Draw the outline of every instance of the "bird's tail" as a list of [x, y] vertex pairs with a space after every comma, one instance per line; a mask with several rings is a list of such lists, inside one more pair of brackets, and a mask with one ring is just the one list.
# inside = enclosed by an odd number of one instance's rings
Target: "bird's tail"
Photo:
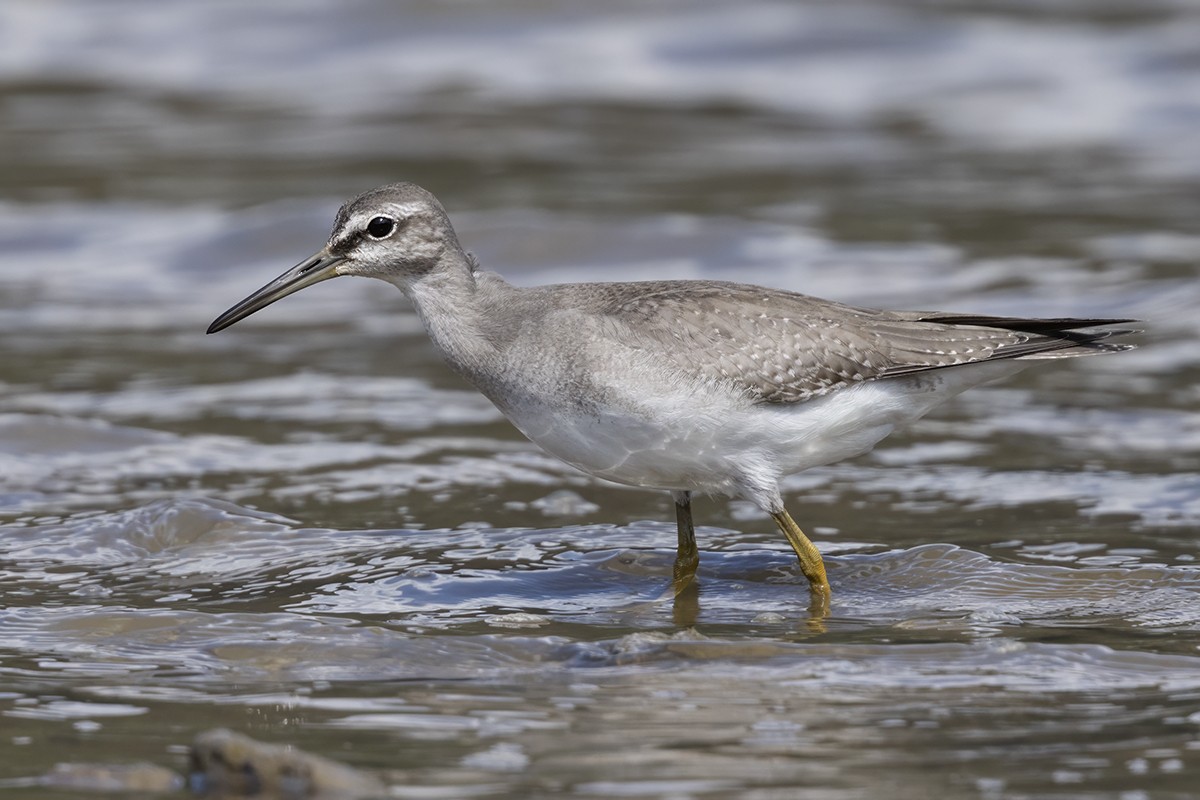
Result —
[[1004, 348], [1004, 355], [1009, 358], [1032, 359], [1048, 359], [1102, 354], [1136, 349], [1137, 345], [1132, 343], [1106, 341], [1113, 338], [1139, 333], [1141, 329], [1115, 326], [1139, 322], [1133, 319], [1031, 318], [1023, 318], [952, 314], [932, 314], [920, 317], [922, 321], [944, 324], [996, 328], [1032, 334], [1033, 338], [1027, 344]]

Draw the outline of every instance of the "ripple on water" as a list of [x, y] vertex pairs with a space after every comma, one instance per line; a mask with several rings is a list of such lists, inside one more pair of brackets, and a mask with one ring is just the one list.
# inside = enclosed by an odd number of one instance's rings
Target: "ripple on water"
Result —
[[[36, 656], [47, 670], [162, 671], [176, 676], [315, 679], [445, 675], [447, 662], [456, 664], [455, 675], [469, 676], [545, 663], [614, 664], [640, 652], [635, 638], [618, 647], [570, 643], [573, 639], [605, 641], [628, 630], [672, 630], [687, 624], [733, 641], [743, 640], [748, 653], [773, 653], [771, 639], [855, 643], [864, 641], [917, 642], [937, 638], [962, 642], [1032, 640], [1078, 628], [1105, 628], [1107, 643], [1120, 647], [1149, 636], [1200, 629], [1200, 571], [1158, 565], [1087, 567], [1006, 562], [949, 545], [929, 545], [879, 553], [843, 551], [828, 560], [836, 593], [834, 615], [815, 628], [808, 621], [793, 555], [782, 547], [753, 547], [726, 532], [702, 528], [703, 558], [693, 607], [658, 600], [671, 578], [674, 526], [661, 523], [533, 529], [340, 531], [298, 528], [282, 518], [207, 499], [161, 501], [117, 514], [87, 514], [46, 525], [0, 528], [0, 547], [13, 602], [0, 615], [5, 649]], [[1157, 646], [1194, 654], [1194, 646], [1170, 639]], [[652, 652], [670, 656], [677, 644], [652, 646]]]
[[1200, 572], [1182, 567], [1148, 566], [1098, 568], [1057, 566], [1008, 562], [946, 544], [932, 544], [881, 554], [848, 556], [833, 572], [833, 580], [840, 581], [848, 590], [839, 603], [839, 612], [851, 616], [861, 612], [876, 620], [891, 617], [908, 628], [926, 627], [944, 629], [960, 624], [977, 633], [997, 632], [1006, 626], [1060, 627], [1113, 625], [1145, 630], [1200, 630]]
[[[496, 486], [508, 483], [548, 485], [581, 480], [577, 472], [537, 452], [526, 442], [457, 435], [411, 437], [402, 442], [348, 441], [315, 433], [300, 440], [262, 442], [235, 436], [204, 434], [185, 435], [79, 417], [13, 413], [0, 416], [0, 509], [10, 514], [60, 512], [65, 508], [112, 507], [156, 497], [177, 497], [197, 481], [226, 483], [226, 497], [262, 496], [264, 482], [286, 473], [294, 478], [288, 485], [269, 491], [277, 497], [300, 495], [318, 502], [375, 499], [398, 496], [414, 490], [430, 492], [458, 486]], [[415, 413], [416, 403], [392, 405], [382, 417], [413, 412], [410, 427], [435, 427], [440, 424], [491, 421], [496, 413], [477, 414], [478, 401], [437, 403], [444, 411], [431, 417]], [[292, 402], [272, 392], [273, 400], [261, 399], [238, 408], [245, 418], [282, 423], [317, 413], [309, 399]], [[370, 416], [386, 404], [370, 402], [346, 413], [347, 418]], [[83, 414], [96, 397], [79, 398], [72, 412]], [[46, 410], [72, 395], [47, 395]], [[298, 390], [306, 382], [281, 382]], [[40, 404], [36, 398], [22, 398], [22, 404]], [[145, 412], [160, 404], [157, 399], [145, 405]], [[121, 401], [114, 404], [126, 409], [139, 408]], [[470, 392], [449, 392], [458, 399]], [[335, 401], [323, 411], [340, 408]]]
[[705, 663], [704, 672], [750, 675], [815, 692], [834, 687], [868, 687], [882, 691], [901, 687], [930, 689], [971, 686], [1005, 687], [1018, 691], [1076, 691], [1101, 692], [1107, 689], [1163, 688], [1183, 694], [1200, 688], [1200, 657], [1116, 650], [1102, 645], [1076, 645], [989, 639], [963, 643], [945, 642], [922, 644], [865, 644], [790, 642], [775, 640], [737, 640], [706, 637], [694, 631], [674, 633], [634, 633], [615, 640], [575, 646], [578, 663], [599, 666], [630, 664]]
[[[378, 740], [450, 747], [487, 782], [515, 763], [617, 793], [633, 786], [610, 778], [630, 763], [629, 731], [636, 731], [636, 749], [669, 775], [720, 785], [754, 786], [764, 772], [793, 783], [811, 781], [814, 763], [828, 785], [864, 763], [905, 764], [914, 741], [958, 760], [1020, 756], [1012, 737], [1053, 754], [1040, 761], [1058, 768], [1064, 752], [1079, 752], [1079, 730], [1105, 732], [1099, 758], [1146, 751], [1145, 726], [1188, 717], [1200, 692], [1200, 662], [1193, 633], [1200, 625], [1200, 574], [1153, 565], [1097, 567], [1012, 563], [944, 544], [870, 553], [844, 544], [828, 561], [837, 592], [833, 616], [814, 626], [803, 611], [803, 585], [789, 551], [726, 531], [702, 528], [703, 559], [694, 607], [652, 600], [669, 582], [675, 534], [669, 523], [517, 529], [343, 531], [299, 528], [285, 519], [205, 498], [157, 502], [119, 513], [77, 515], [40, 526], [0, 528], [0, 564], [8, 592], [0, 616], [0, 674], [13, 691], [0, 705], [10, 724], [118, 729], [124, 720], [227, 718], [229, 708], [302, 720], [304, 731], [356, 737], [368, 749]], [[1089, 636], [1072, 644], [1071, 629], [1085, 626]], [[101, 587], [107, 594], [74, 595], [83, 586]]]
[[[255, 8], [187, 7], [164, 17], [160, 25], [116, 25], [111, 36], [95, 37], [89, 24], [66, 30], [33, 14], [9, 14], [10, 40], [21, 43], [24, 69], [57, 76], [100, 73], [113, 84], [214, 95], [284, 97], [287, 105], [338, 118], [377, 111], [373, 93], [342, 90], [375, 65], [388, 64], [389, 98], [392, 107], [406, 108], [452, 81], [475, 88], [499, 104], [568, 98], [574, 102], [636, 101], [656, 105], [732, 102], [761, 110], [814, 116], [830, 124], [869, 119], [900, 109], [916, 115], [941, 135], [1018, 148], [1112, 144], [1170, 147], [1176, 158], [1192, 153], [1185, 136], [1198, 93], [1192, 64], [1193, 30], [1184, 11], [1139, 25], [1106, 26], [1100, 36], [1083, 24], [1048, 25], [1037, 14], [929, 15], [923, 7], [881, 3], [831, 9], [753, 2], [733, 8], [703, 5], [627, 12], [617, 8], [594, 11], [585, 26], [573, 14], [513, 6], [477, 18], [456, 18], [453, 26], [419, 15], [388, 26], [390, 9], [374, 9], [379, 30], [358, 26], [348, 47], [345, 27], [309, 24], [310, 14], [282, 15]], [[290, 44], [268, 52], [236, 37], [215, 43], [202, 36], [177, 36], [171, 59], [159, 56], [165, 25], [172, 31], [270, 29]], [[286, 53], [327, 53], [318, 65]], [[1002, 56], [1017, 50], [1028, 56], [1017, 62]], [[444, 146], [462, 146], [457, 136], [444, 136]], [[1089, 19], [1086, 14], [1067, 11], [1064, 20]], [[148, 53], [162, 69], [144, 69]]]
[[[839, 465], [826, 473], [829, 480], [835, 479], [859, 493], [910, 498], [903, 502], [910, 507], [921, 506], [971, 511], [999, 508], [1034, 508], [1053, 503], [1070, 503], [1082, 517], [1095, 518], [1118, 515], [1129, 519], [1129, 526], [1135, 530], [1164, 527], [1185, 529], [1200, 524], [1200, 487], [1193, 474], [1139, 474], [1117, 470], [1071, 472], [1031, 469], [1005, 470], [982, 466], [930, 464], [908, 469], [877, 468], [853, 462]], [[792, 492], [808, 478], [803, 474], [783, 479], [785, 487]], [[884, 461], [903, 458], [904, 454], [881, 456]]]
[[132, 385], [110, 393], [78, 392], [26, 393], [13, 402], [26, 409], [55, 414], [92, 415], [113, 419], [174, 423], [214, 417], [263, 422], [325, 424], [334, 419], [338, 424], [367, 422], [385, 429], [418, 430], [444, 425], [469, 425], [489, 423], [501, 418], [499, 412], [484, 397], [473, 391], [437, 389], [422, 380], [404, 377], [355, 376], [352, 380], [344, 376], [301, 371], [282, 376], [215, 384], [178, 386]]
[[154, 502], [128, 511], [84, 514], [53, 523], [24, 527], [8, 526], [0, 538], [0, 555], [17, 562], [42, 562], [81, 567], [104, 567], [134, 563], [145, 563], [154, 556], [169, 560], [173, 553], [183, 553], [187, 559], [197, 558], [197, 570], [203, 571], [203, 550], [220, 550], [239, 540], [270, 541], [270, 536], [291, 531], [285, 518], [218, 500], [193, 498]]

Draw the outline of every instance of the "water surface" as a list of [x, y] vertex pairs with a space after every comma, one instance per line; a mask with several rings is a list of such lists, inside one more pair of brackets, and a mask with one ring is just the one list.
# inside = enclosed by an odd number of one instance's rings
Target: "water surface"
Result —
[[[1190, 798], [1200, 774], [1200, 391], [1200, 225], [1200, 6], [1184, 1], [1139, 4], [781, 3], [554, 4], [214, 3], [175, 7], [16, 0], [0, 8], [0, 334], [0, 786], [34, 797], [86, 797], [84, 790], [30, 786], [59, 762], [154, 763], [182, 771], [193, 735], [216, 726], [298, 746], [379, 774], [396, 797]], [[324, 243], [337, 204], [353, 193], [393, 179], [417, 179], [443, 198], [468, 248], [516, 283], [699, 277], [753, 281], [860, 304], [1006, 314], [1140, 317], [1146, 329], [1134, 353], [1047, 366], [967, 394], [865, 457], [788, 478], [787, 505], [825, 553], [836, 598], [830, 618], [811, 621], [792, 552], [766, 516], [744, 502], [698, 500], [699, 590], [665, 602], [675, 541], [670, 498], [597, 482], [541, 454], [440, 363], [402, 297], [384, 283], [345, 280], [311, 289], [216, 337], [201, 333], [218, 313]]]

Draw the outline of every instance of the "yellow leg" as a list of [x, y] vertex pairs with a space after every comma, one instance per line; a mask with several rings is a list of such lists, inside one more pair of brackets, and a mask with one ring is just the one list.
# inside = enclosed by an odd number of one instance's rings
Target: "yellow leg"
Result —
[[699, 561], [698, 550], [696, 544], [690, 502], [690, 491], [672, 492], [676, 504], [678, 539], [677, 554], [673, 569], [672, 589], [677, 598], [694, 580]]
[[784, 533], [799, 559], [801, 570], [808, 580], [812, 602], [812, 611], [823, 613], [828, 611], [831, 593], [821, 554], [786, 511], [782, 509], [778, 512], [770, 514], [780, 530]]

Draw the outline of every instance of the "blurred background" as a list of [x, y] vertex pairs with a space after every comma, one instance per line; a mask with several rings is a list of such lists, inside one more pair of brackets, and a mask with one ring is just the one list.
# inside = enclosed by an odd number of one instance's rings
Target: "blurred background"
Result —
[[[216, 724], [299, 745], [386, 776], [393, 796], [790, 797], [801, 787], [816, 797], [1187, 797], [1200, 777], [1200, 579], [1195, 564], [1200, 513], [1200, 281], [1200, 4], [1192, 0], [915, 0], [812, 2], [240, 2], [5, 0], [0, 26], [0, 784], [59, 798], [88, 792], [45, 775], [60, 761], [150, 762], [182, 771], [190, 737]], [[812, 625], [789, 547], [756, 509], [723, 499], [697, 502], [702, 558], [699, 592], [675, 603], [651, 602], [669, 581], [674, 535], [670, 498], [598, 483], [540, 454], [438, 360], [401, 294], [381, 282], [338, 280], [296, 295], [217, 337], [202, 334], [215, 315], [323, 245], [341, 201], [397, 179], [416, 181], [440, 196], [468, 249], [515, 283], [705, 277], [761, 283], [861, 305], [1036, 316], [1115, 316], [1144, 320], [1137, 352], [1049, 366], [968, 394], [866, 457], [793, 477], [785, 487], [791, 512], [827, 555], [836, 598], [832, 618]]]

